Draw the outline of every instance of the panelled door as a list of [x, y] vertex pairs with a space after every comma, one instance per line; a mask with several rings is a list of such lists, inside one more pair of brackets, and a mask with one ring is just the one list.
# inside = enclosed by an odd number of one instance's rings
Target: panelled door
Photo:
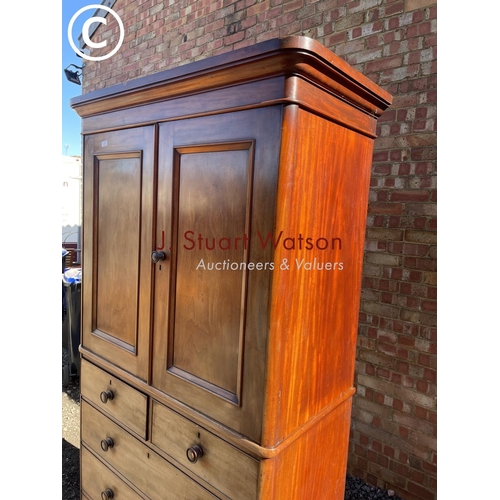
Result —
[[154, 182], [154, 126], [90, 135], [86, 137], [84, 163], [84, 195], [85, 213], [83, 243], [85, 259], [83, 263], [83, 282], [82, 341], [84, 346], [102, 357], [144, 380], [148, 379], [149, 368], [151, 291], [152, 267], [151, 259], [153, 220]]
[[271, 235], [274, 229], [274, 214], [280, 141], [281, 107], [277, 106], [159, 124], [159, 142], [154, 301], [153, 385], [173, 397], [256, 441], [260, 442], [265, 372], [266, 338], [268, 319], [268, 295], [272, 271], [273, 250]]

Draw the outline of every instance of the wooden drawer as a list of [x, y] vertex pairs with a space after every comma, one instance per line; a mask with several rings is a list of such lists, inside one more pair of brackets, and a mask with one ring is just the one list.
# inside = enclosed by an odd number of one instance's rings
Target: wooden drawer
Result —
[[89, 451], [83, 446], [81, 450], [82, 489], [87, 497], [93, 500], [101, 500], [103, 491], [111, 490], [113, 500], [142, 500], [140, 496], [120, 479], [108, 468], [101, 462]]
[[[83, 359], [81, 366], [81, 392], [82, 396], [104, 411], [110, 414], [126, 426], [143, 438], [146, 439], [147, 417], [147, 396], [104, 371], [94, 365]], [[101, 401], [101, 393], [107, 393], [109, 390], [112, 394], [112, 399], [106, 398], [103, 394]]]
[[[152, 500], [213, 500], [217, 498], [156, 453], [93, 407], [82, 400], [81, 410], [82, 418], [82, 442], [90, 448]], [[113, 445], [105, 451], [101, 448], [101, 440], [112, 439]]]
[[[259, 468], [259, 462], [221, 439], [207, 430], [157, 402], [153, 400], [152, 411], [152, 425], [151, 442], [166, 453], [204, 480], [234, 500], [250, 500], [257, 498], [257, 491]], [[192, 456], [196, 463], [189, 462], [186, 451], [191, 447], [191, 453], [196, 445], [202, 450], [202, 456], [198, 458]]]

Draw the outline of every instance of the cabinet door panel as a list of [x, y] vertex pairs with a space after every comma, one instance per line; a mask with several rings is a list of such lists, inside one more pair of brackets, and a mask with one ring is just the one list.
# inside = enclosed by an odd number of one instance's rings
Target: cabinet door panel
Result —
[[176, 150], [176, 177], [178, 181], [178, 205], [177, 250], [172, 341], [169, 359], [169, 370], [190, 379], [239, 405], [239, 384], [241, 377], [242, 354], [241, 343], [244, 330], [246, 283], [247, 271], [231, 269], [231, 264], [247, 263], [248, 249], [244, 235], [248, 233], [250, 218], [250, 201], [253, 167], [253, 142], [221, 144], [216, 151], [214, 146]]
[[112, 337], [126, 349], [133, 350], [137, 348], [137, 319], [139, 275], [140, 228], [142, 159], [140, 151], [118, 155], [105, 154], [96, 156], [94, 174], [97, 193], [95, 221], [95, 246], [97, 253], [95, 276], [95, 296], [93, 329]]
[[157, 244], [169, 252], [169, 258], [155, 268], [153, 385], [185, 403], [257, 441], [260, 437], [263, 402], [268, 300], [273, 254], [272, 244], [261, 244], [273, 230], [273, 220], [279, 151], [281, 107], [273, 107], [162, 124], [159, 133], [158, 205], [157, 214]]
[[146, 380], [148, 373], [150, 326], [151, 263], [154, 177], [154, 127], [98, 134], [87, 137], [85, 144], [85, 159], [84, 202], [85, 206], [83, 279], [84, 306], [82, 310], [82, 340], [85, 347], [130, 372]]

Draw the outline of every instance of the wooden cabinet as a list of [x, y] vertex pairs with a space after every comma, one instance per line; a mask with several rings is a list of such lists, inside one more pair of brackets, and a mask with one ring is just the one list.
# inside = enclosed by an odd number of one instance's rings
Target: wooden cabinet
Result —
[[316, 42], [302, 36], [263, 43], [75, 98], [71, 104], [80, 115], [85, 139], [82, 340], [82, 493], [98, 500], [95, 491], [119, 488], [123, 498], [176, 499], [342, 499], [345, 479], [369, 179], [376, 120], [392, 97]]

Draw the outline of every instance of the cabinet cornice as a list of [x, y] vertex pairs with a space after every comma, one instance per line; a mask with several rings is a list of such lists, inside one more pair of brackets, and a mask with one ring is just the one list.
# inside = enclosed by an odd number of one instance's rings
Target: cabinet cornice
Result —
[[[291, 77], [298, 77], [311, 84], [374, 117], [378, 117], [392, 101], [391, 96], [340, 58], [317, 42], [307, 37], [294, 36], [289, 38], [271, 40], [199, 61], [92, 92], [72, 99], [70, 104], [82, 118], [127, 108], [144, 105], [262, 80], [278, 76]], [[293, 100], [294, 96], [289, 94], [289, 86], [283, 85], [281, 98]], [[321, 101], [316, 103], [317, 109], [321, 109]]]

